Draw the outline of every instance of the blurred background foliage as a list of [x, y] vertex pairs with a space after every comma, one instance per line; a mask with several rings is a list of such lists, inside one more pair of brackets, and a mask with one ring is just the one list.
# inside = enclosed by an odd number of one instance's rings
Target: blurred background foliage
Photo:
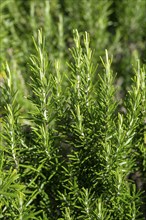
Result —
[[[20, 101], [26, 108], [30, 107], [26, 99], [22, 98], [28, 95], [28, 85], [30, 77], [30, 73], [28, 65], [30, 54], [34, 54], [34, 50], [32, 36], [36, 37], [38, 28], [42, 28], [43, 32], [46, 37], [46, 42], [49, 59], [54, 66], [54, 60], [61, 60], [61, 69], [63, 72], [67, 72], [66, 58], [72, 59], [68, 49], [73, 46], [73, 29], [78, 29], [80, 34], [86, 31], [91, 35], [91, 47], [94, 51], [94, 61], [95, 65], [99, 61], [100, 56], [104, 56], [104, 50], [108, 48], [109, 54], [113, 56], [113, 69], [115, 74], [117, 74], [117, 83], [122, 89], [122, 93], [123, 95], [125, 90], [130, 84], [130, 80], [133, 72], [132, 67], [135, 63], [136, 58], [140, 58], [142, 63], [146, 63], [146, 1], [144, 0], [90, 0], [68, 0], [16, 0], [1, 0], [0, 3], [0, 80], [1, 84], [4, 76], [3, 63], [7, 60], [11, 69], [13, 70], [14, 84], [19, 91]], [[100, 71], [100, 64], [97, 70]]]

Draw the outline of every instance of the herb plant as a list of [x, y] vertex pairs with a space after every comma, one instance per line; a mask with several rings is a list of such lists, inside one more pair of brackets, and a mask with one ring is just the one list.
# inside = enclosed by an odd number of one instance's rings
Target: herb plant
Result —
[[[133, 219], [144, 219], [145, 192], [144, 190], [146, 165], [145, 116], [146, 97], [145, 78], [145, 66], [140, 64], [140, 60], [136, 61], [133, 80], [121, 107], [119, 98], [117, 99], [118, 90], [115, 85], [116, 76], [112, 69], [112, 61], [106, 49], [105, 54], [97, 66], [94, 60], [94, 54], [90, 46], [90, 41], [88, 33], [81, 34], [75, 29], [73, 34], [74, 46], [70, 48], [70, 56], [66, 65], [62, 56], [49, 61], [45, 39], [41, 29], [33, 40], [35, 51], [29, 58], [29, 69], [28, 92], [21, 99], [27, 99], [22, 102], [19, 99], [19, 87], [15, 86], [15, 75], [6, 62], [5, 69], [6, 74], [1, 85], [3, 113], [0, 126], [1, 133], [0, 158], [0, 219], [52, 219], [57, 220], [94, 219], [126, 220]], [[22, 103], [28, 103], [27, 112]], [[60, 40], [60, 48], [64, 47]]]

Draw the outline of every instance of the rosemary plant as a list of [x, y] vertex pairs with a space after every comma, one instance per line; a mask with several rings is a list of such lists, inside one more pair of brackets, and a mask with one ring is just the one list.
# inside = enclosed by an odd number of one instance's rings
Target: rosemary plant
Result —
[[[1, 131], [0, 162], [0, 219], [40, 219], [44, 220], [51, 219], [57, 220], [95, 219], [102, 220], [106, 219], [115, 220], [144, 219], [144, 187], [146, 164], [145, 131], [145, 112], [146, 100], [145, 77], [145, 68], [140, 66], [140, 62], [138, 59], [132, 84], [123, 103], [124, 113], [119, 110], [119, 103], [116, 98], [117, 91], [114, 84], [116, 77], [112, 70], [112, 62], [106, 49], [105, 58], [101, 58], [100, 68], [95, 64], [94, 55], [90, 46], [89, 36], [86, 31], [82, 36], [74, 29], [74, 47], [70, 48], [71, 59], [68, 60], [68, 65], [63, 70], [64, 60], [62, 52], [64, 47], [63, 32], [63, 21], [60, 14], [59, 27], [60, 39], [59, 43], [60, 53], [53, 63], [49, 62], [45, 40], [41, 29], [33, 40], [35, 51], [30, 57], [29, 74], [30, 78], [28, 87], [30, 92], [28, 98], [31, 108], [27, 115], [23, 112], [24, 106], [20, 106], [17, 94], [19, 95], [13, 84], [13, 75], [6, 63], [6, 78], [1, 88], [5, 108], [0, 127]], [[140, 173], [140, 186], [133, 176]], [[32, 22], [33, 20], [33, 9], [32, 12]]]

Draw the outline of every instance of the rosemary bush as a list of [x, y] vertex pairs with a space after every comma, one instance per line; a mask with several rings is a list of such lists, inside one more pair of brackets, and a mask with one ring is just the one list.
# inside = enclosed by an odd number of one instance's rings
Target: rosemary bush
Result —
[[[6, 75], [1, 84], [2, 104], [4, 108], [0, 126], [1, 133], [0, 158], [0, 219], [52, 219], [56, 220], [97, 219], [102, 220], [106, 219], [115, 220], [144, 219], [144, 207], [145, 203], [144, 188], [146, 162], [145, 105], [146, 107], [145, 68], [137, 59], [132, 84], [123, 102], [122, 109], [118, 102], [115, 84], [116, 76], [112, 70], [112, 61], [109, 57], [107, 49], [98, 65], [95, 64], [94, 55], [90, 46], [90, 41], [88, 33], [80, 34], [75, 29], [73, 34], [74, 46], [70, 48], [70, 54], [66, 68], [62, 55], [52, 58], [52, 54], [49, 62], [45, 40], [40, 29], [37, 36], [33, 38], [34, 47], [33, 52], [29, 57], [29, 79], [28, 90], [25, 96], [21, 97], [21, 89], [15, 84], [16, 74], [6, 63], [5, 70]], [[63, 49], [64, 44], [60, 37], [59, 47]], [[33, 14], [33, 5], [32, 10], [32, 25], [34, 25]], [[136, 180], [136, 174], [139, 178], [140, 184]], [[61, 34], [61, 22], [59, 28]], [[32, 5], [36, 3], [31, 1]], [[60, 14], [60, 23], [62, 19]]]
[[[5, 0], [0, 2], [0, 149], [0, 219], [24, 219], [57, 220], [66, 219], [109, 219], [113, 220], [146, 219], [146, 117], [145, 108], [146, 104], [145, 71], [146, 52], [145, 54], [146, 18], [145, 13], [146, 1], [142, 0], [79, 0], [63, 0], [44, 1], [34, 0], [25, 1], [19, 0]], [[89, 38], [90, 33], [91, 43]]]

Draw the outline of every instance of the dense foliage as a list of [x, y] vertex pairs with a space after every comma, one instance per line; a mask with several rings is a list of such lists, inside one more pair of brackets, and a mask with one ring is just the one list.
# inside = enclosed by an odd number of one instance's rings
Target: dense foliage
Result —
[[145, 208], [146, 204], [146, 100], [146, 90], [145, 85], [146, 81], [145, 56], [145, 8], [146, 4], [144, 0], [115, 1], [104, 0], [78, 1], [70, 0], [36, 1], [6, 0], [1, 2], [1, 21], [2, 21], [0, 38], [1, 50], [0, 58], [1, 62], [0, 77], [0, 195], [0, 218], [6, 220], [20, 219], [61, 220], [91, 219], [108, 220], [138, 220], [146, 218]]

